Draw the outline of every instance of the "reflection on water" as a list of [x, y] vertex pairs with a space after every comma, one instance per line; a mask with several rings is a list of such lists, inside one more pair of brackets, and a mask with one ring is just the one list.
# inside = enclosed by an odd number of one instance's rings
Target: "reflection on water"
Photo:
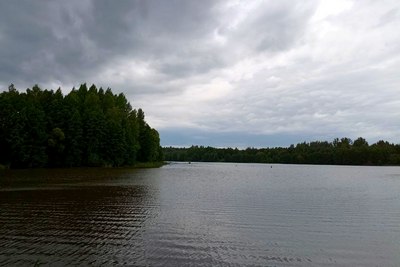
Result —
[[[14, 180], [12, 188], [9, 178], [0, 196], [0, 264], [5, 266], [14, 265], [31, 265], [35, 263], [52, 265], [123, 264], [139, 264], [145, 262], [145, 250], [143, 236], [145, 221], [151, 217], [153, 209], [152, 197], [145, 185], [126, 185], [117, 183], [133, 174], [130, 170], [110, 170], [82, 169], [80, 170], [53, 170], [15, 171], [10, 175]], [[41, 181], [46, 180], [45, 186]]]
[[400, 262], [400, 193], [400, 168], [274, 165], [240, 164], [192, 164], [172, 164], [159, 169], [133, 170], [123, 169], [24, 170], [1, 173], [0, 181], [0, 266], [6, 266], [42, 264], [47, 265], [82, 265], [191, 266], [230, 265], [241, 266], [355, 266], [398, 266]]

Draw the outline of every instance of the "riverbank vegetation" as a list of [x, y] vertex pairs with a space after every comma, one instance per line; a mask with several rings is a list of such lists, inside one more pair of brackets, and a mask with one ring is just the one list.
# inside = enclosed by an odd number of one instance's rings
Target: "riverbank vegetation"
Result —
[[64, 96], [61, 90], [43, 90], [36, 85], [25, 92], [20, 92], [12, 85], [5, 91], [0, 94], [0, 164], [5, 168], [60, 167], [100, 166], [109, 167], [139, 165], [145, 163], [162, 161], [163, 157], [158, 132], [146, 123], [143, 109], [134, 110], [123, 94], [114, 94], [110, 88], [104, 90], [93, 85], [88, 88], [86, 84], [82, 84], [78, 89], [73, 88], [71, 92]]
[[395, 145], [385, 141], [380, 141], [371, 145], [363, 138], [361, 137], [353, 141], [348, 138], [334, 139], [333, 142], [322, 141], [318, 141], [307, 143], [301, 143], [287, 147], [263, 148], [258, 149], [254, 148], [249, 148], [242, 150], [230, 148], [218, 148], [199, 146], [193, 146], [189, 148], [179, 148], [167, 147], [163, 149], [166, 161], [189, 161], [212, 162], [227, 162], [250, 163], [274, 163], [297, 164], [315, 164], [338, 165], [400, 165], [400, 144]]

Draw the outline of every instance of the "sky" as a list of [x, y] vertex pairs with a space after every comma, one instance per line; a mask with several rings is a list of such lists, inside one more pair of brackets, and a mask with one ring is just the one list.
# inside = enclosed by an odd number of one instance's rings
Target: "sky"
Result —
[[36, 84], [45, 89], [61, 88], [65, 94], [82, 83], [95, 84], [99, 87], [110, 88], [116, 93], [123, 92], [134, 108], [142, 108], [146, 115], [146, 121], [160, 132], [162, 146], [181, 146], [200, 145], [222, 147], [265, 147], [284, 146], [312, 140], [332, 141], [336, 137], [356, 138], [362, 136], [372, 143], [381, 139], [400, 144], [400, 0], [357, 0], [256, 1], [176, 0], [167, 1], [41, 0], [0, 1], [0, 90], [6, 90], [12, 82], [20, 92]]

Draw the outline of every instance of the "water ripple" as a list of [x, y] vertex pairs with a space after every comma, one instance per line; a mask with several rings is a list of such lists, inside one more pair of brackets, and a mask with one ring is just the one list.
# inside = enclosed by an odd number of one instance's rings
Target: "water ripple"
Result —
[[[398, 250], [400, 210], [400, 181], [377, 171], [368, 177], [371, 169], [366, 172], [349, 168], [329, 168], [334, 172], [325, 174], [319, 167], [281, 169], [277, 167], [273, 169], [256, 166], [240, 168], [235, 165], [202, 165], [194, 166], [170, 166], [157, 170], [143, 170], [137, 173], [131, 173], [119, 170], [113, 179], [81, 181], [75, 177], [77, 170], [72, 171], [74, 176], [71, 183], [65, 183], [69, 178], [63, 178], [63, 184], [57, 183], [39, 186], [19, 184], [15, 187], [0, 188], [0, 266], [32, 266], [36, 263], [45, 266], [81, 265], [134, 266], [368, 266], [396, 266], [400, 261]], [[113, 175], [108, 169], [107, 175]], [[391, 174], [397, 170], [390, 169]], [[53, 178], [46, 180], [57, 181]]]

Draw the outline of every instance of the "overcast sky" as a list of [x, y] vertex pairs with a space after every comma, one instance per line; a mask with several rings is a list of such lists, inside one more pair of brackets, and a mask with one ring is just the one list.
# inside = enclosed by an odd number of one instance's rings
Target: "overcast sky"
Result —
[[84, 82], [112, 88], [114, 92], [124, 92], [133, 107], [144, 109], [147, 122], [160, 132], [162, 145], [185, 146], [194, 144], [201, 145], [244, 147], [287, 146], [293, 143], [315, 140], [332, 140], [336, 137], [364, 137], [371, 143], [381, 139], [400, 144], [400, 0], [383, 0], [272, 1], [110, 1], [71, 0], [67, 1], [0, 1], [0, 88], [5, 91], [10, 83], [14, 83], [17, 89], [23, 90], [36, 84], [43, 88], [54, 89], [61, 87], [65, 93]]

